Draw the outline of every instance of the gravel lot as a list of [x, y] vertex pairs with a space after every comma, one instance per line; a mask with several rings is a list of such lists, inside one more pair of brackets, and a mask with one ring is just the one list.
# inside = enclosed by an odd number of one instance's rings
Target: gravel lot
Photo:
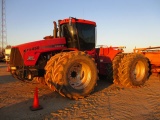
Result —
[[[77, 101], [62, 97], [57, 93], [50, 90], [47, 86], [40, 84], [35, 81], [29, 82], [24, 82], [13, 79], [9, 72], [7, 72], [6, 64], [1, 62], [0, 65], [0, 120], [43, 120], [85, 120], [83, 119], [92, 120], [160, 120], [160, 79], [158, 75], [152, 75], [145, 85], [139, 88], [123, 88], [123, 87], [111, 84], [104, 80], [99, 80], [98, 85], [95, 89], [94, 93], [88, 97], [84, 99], [78, 100]], [[38, 88], [39, 103], [44, 109], [36, 111], [32, 111], [28, 108], [33, 104], [34, 93], [36, 87]]]

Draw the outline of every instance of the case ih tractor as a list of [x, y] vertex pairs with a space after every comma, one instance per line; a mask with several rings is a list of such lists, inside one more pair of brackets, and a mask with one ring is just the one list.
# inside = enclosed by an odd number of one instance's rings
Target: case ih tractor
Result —
[[23, 81], [36, 79], [42, 83], [47, 84], [51, 89], [56, 91], [62, 95], [71, 99], [76, 99], [83, 98], [89, 95], [94, 89], [96, 85], [100, 75], [105, 76], [107, 81], [113, 81], [114, 83], [123, 85], [127, 87], [132, 87], [139, 86], [143, 85], [148, 78], [149, 74], [149, 67], [148, 60], [141, 54], [133, 53], [135, 54], [123, 54], [123, 47], [105, 47], [101, 46], [97, 48], [95, 47], [96, 37], [96, 23], [92, 21], [80, 19], [72, 18], [71, 17], [66, 19], [58, 21], [58, 25], [54, 22], [53, 36], [47, 36], [42, 40], [32, 42], [12, 47], [10, 61], [11, 74], [16, 78]]

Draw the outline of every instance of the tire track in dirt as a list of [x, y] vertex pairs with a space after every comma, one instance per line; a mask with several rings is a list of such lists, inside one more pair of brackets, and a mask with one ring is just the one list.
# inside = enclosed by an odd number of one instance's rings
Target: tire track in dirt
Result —
[[[160, 81], [158, 80], [154, 80], [156, 79], [152, 80], [152, 84], [153, 83], [156, 85], [153, 87], [157, 89], [152, 89], [149, 87], [144, 87], [145, 91], [148, 91], [146, 97], [147, 104], [149, 107], [150, 109], [151, 107], [152, 113], [152, 117], [155, 119], [160, 118], [160, 97], [159, 87]], [[159, 101], [158, 103], [155, 101]]]
[[[75, 120], [87, 119], [112, 120], [122, 120], [120, 119], [126, 120], [131, 119], [129, 120], [135, 119], [140, 120], [144, 119], [145, 120], [152, 120], [152, 119], [156, 120], [160, 119], [160, 105], [158, 101], [160, 100], [159, 86], [160, 82], [158, 81], [149, 81], [151, 82], [147, 82], [143, 87], [132, 89], [134, 88], [122, 88], [118, 86], [112, 85], [102, 90], [97, 92], [86, 98], [82, 100], [76, 101], [75, 104], [70, 107], [62, 109], [58, 111], [53, 112], [49, 115], [45, 116], [46, 119], [51, 119], [49, 118], [56, 119], [70, 119], [68, 120], [77, 119]], [[155, 88], [157, 89], [152, 89]]]
[[[137, 111], [141, 112], [141, 114], [136, 116], [136, 117], [143, 119], [152, 119], [156, 120], [160, 119], [160, 106], [159, 102], [156, 101], [160, 101], [160, 93], [158, 92], [159, 88], [159, 86], [160, 82], [156, 80], [157, 81], [153, 80], [148, 81], [144, 86], [143, 86], [139, 88], [133, 89], [128, 90], [130, 91], [130, 92], [137, 102], [134, 103], [135, 106], [136, 104]], [[143, 109], [143, 110], [141, 109], [142, 107]], [[153, 88], [154, 86], [154, 90]]]
[[[75, 116], [77, 116], [76, 119], [109, 119], [115, 119], [113, 115], [112, 116], [112, 111], [114, 110], [111, 104], [112, 104], [111, 98], [112, 96], [116, 96], [118, 93], [116, 89], [114, 92], [110, 92], [110, 89], [105, 89], [101, 91], [92, 95], [82, 100], [80, 100], [75, 104], [71, 107], [60, 111], [62, 112], [60, 114], [58, 110], [56, 113], [52, 113], [50, 116], [46, 116], [47, 118], [60, 119], [64, 119], [66, 118], [71, 119], [75, 119]], [[123, 117], [125, 118], [131, 118], [130, 114], [127, 115], [127, 112], [125, 116]], [[65, 110], [65, 112], [63, 111]], [[111, 88], [112, 90], [112, 87]], [[118, 90], [119, 92], [119, 89]], [[123, 107], [122, 108], [123, 110]], [[124, 108], [125, 110], [125, 107]]]

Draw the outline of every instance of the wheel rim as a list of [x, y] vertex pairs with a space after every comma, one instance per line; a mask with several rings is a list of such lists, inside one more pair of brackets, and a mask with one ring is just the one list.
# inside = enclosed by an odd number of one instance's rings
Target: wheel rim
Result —
[[134, 77], [135, 81], [140, 81], [144, 78], [145, 72], [145, 65], [142, 61], [138, 61], [136, 64], [133, 72], [132, 75]]
[[71, 66], [68, 72], [68, 80], [71, 87], [75, 89], [83, 89], [88, 85], [91, 80], [91, 70], [90, 68], [86, 63], [82, 62], [80, 63], [76, 63]]

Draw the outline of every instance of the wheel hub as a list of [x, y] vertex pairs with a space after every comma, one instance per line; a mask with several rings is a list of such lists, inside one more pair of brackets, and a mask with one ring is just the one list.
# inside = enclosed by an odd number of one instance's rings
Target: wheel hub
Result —
[[133, 75], [136, 81], [141, 81], [143, 78], [145, 74], [145, 66], [143, 62], [142, 61], [138, 61], [135, 66], [135, 70], [133, 71]]
[[91, 71], [88, 65], [87, 64], [82, 62], [83, 63], [75, 63], [74, 66], [73, 64], [69, 70], [68, 75], [69, 83], [71, 86], [72, 87], [75, 89], [82, 89], [86, 87], [89, 83], [91, 79]]

